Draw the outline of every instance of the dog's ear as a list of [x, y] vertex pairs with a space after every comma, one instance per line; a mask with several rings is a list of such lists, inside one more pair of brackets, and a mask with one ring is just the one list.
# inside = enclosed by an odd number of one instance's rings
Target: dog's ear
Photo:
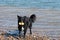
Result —
[[20, 18], [22, 17], [17, 15], [17, 18], [20, 19], [22, 19]]
[[34, 14], [33, 13], [30, 17], [31, 21], [34, 22], [35, 22], [36, 18], [36, 15]]
[[19, 18], [18, 14], [17, 17]]

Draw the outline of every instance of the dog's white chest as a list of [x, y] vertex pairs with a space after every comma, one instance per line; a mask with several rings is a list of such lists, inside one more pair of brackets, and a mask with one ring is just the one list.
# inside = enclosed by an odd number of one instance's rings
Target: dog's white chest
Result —
[[22, 32], [24, 30], [23, 26], [22, 28]]

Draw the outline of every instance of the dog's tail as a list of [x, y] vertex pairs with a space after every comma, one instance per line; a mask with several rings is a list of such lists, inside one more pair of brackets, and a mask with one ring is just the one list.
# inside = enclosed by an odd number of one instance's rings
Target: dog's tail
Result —
[[34, 23], [36, 19], [36, 15], [34, 14], [33, 13], [30, 17], [30, 18], [32, 21]]

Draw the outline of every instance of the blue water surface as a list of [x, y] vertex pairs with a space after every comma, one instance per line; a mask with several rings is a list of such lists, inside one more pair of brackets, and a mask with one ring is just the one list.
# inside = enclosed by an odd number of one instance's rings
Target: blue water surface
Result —
[[13, 6], [26, 8], [37, 8], [50, 9], [60, 9], [60, 0], [0, 0], [0, 6]]

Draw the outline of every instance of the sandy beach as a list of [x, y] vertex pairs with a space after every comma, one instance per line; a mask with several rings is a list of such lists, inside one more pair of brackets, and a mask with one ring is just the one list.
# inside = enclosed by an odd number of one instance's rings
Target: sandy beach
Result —
[[[14, 7], [4, 6], [0, 6], [0, 33], [5, 32], [12, 30], [17, 30], [17, 15], [24, 16], [25, 16], [25, 15], [29, 17], [31, 14], [36, 14], [37, 18], [35, 23], [33, 25], [33, 29], [32, 27], [33, 35], [35, 33], [43, 36], [46, 35], [44, 36], [49, 36], [51, 39], [53, 36], [54, 39], [58, 38], [59, 40], [60, 36], [60, 10], [46, 9], [32, 8], [26, 8]], [[26, 32], [29, 33], [29, 30]]]

